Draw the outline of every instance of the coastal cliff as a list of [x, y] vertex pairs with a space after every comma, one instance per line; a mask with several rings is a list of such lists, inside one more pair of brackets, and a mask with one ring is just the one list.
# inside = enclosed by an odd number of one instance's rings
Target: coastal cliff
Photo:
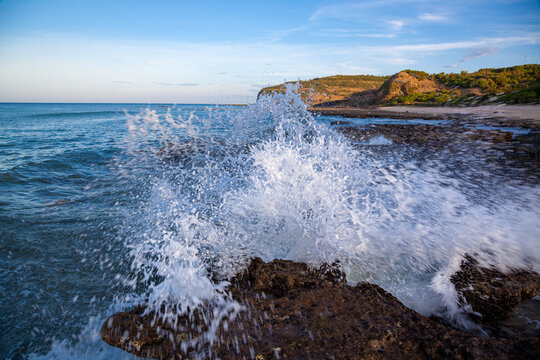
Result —
[[[309, 105], [321, 107], [358, 107], [405, 104], [442, 105], [474, 105], [496, 103], [518, 104], [527, 103], [540, 103], [540, 65], [536, 64], [491, 69], [481, 69], [475, 72], [429, 74], [423, 71], [405, 70], [391, 76], [347, 75], [332, 76], [299, 82], [299, 92]], [[268, 93], [285, 91], [287, 83], [264, 88], [259, 92], [259, 96]]]
[[[303, 100], [308, 104], [313, 105], [333, 101], [343, 101], [358, 93], [373, 91], [378, 90], [382, 84], [390, 78], [389, 76], [359, 75], [337, 75], [333, 76], [323, 77], [305, 81], [298, 81], [298, 91], [302, 96]], [[278, 92], [285, 92], [287, 84], [292, 84], [297, 82], [289, 82], [282, 84], [263, 88], [257, 96]]]

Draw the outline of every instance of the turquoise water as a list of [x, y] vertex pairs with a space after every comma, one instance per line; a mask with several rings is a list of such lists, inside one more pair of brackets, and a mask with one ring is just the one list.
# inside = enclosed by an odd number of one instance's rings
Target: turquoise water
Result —
[[[0, 314], [0, 358], [131, 358], [103, 343], [98, 336], [101, 324], [107, 316], [147, 298], [157, 307], [165, 303], [197, 306], [203, 299], [227, 313], [239, 311], [222, 290], [208, 280], [212, 272], [227, 280], [252, 255], [268, 260], [282, 258], [317, 263], [338, 258], [345, 262], [350, 282], [365, 280], [380, 284], [406, 304], [427, 315], [435, 313], [460, 322], [453, 293], [448, 288], [448, 277], [463, 253], [489, 251], [489, 260], [497, 266], [538, 265], [540, 229], [540, 193], [537, 185], [519, 183], [520, 169], [509, 169], [502, 175], [467, 152], [424, 155], [381, 139], [372, 143], [381, 146], [358, 148], [327, 124], [334, 118], [313, 119], [297, 97], [286, 95], [280, 99], [265, 98], [250, 107], [204, 105], [86, 104], [0, 104]], [[211, 341], [211, 334], [200, 341]]]

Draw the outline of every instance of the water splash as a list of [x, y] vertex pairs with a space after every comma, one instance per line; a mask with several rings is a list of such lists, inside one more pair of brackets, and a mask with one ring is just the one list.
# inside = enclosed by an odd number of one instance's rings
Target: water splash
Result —
[[[151, 301], [158, 305], [167, 298], [187, 306], [200, 306], [203, 299], [224, 297], [223, 284], [213, 285], [209, 279], [209, 272], [225, 279], [236, 273], [250, 256], [260, 256], [267, 260], [281, 258], [308, 262], [314, 265], [339, 259], [347, 266], [350, 281], [372, 281], [389, 290], [409, 306], [426, 314], [446, 309], [448, 316], [455, 317], [460, 311], [444, 286], [437, 286], [441, 273], [446, 274], [465, 253], [472, 253], [496, 266], [521, 266], [527, 261], [537, 263], [539, 248], [534, 239], [539, 233], [538, 206], [524, 200], [524, 196], [538, 198], [538, 191], [530, 188], [499, 188], [495, 194], [510, 191], [519, 197], [510, 200], [498, 199], [485, 206], [476, 203], [460, 190], [460, 181], [447, 176], [437, 165], [427, 169], [413, 161], [401, 160], [399, 152], [389, 152], [387, 157], [376, 156], [368, 149], [359, 150], [328, 126], [317, 122], [308, 111], [295, 90], [263, 98], [235, 117], [214, 117], [212, 125], [221, 128], [232, 127], [234, 131], [220, 137], [197, 136], [208, 131], [193, 131], [187, 135], [206, 147], [203, 152], [191, 153], [189, 166], [170, 165], [154, 185], [153, 195], [143, 210], [153, 209], [154, 218], [145, 220], [145, 240], [135, 249], [136, 269], [149, 268], [146, 273], [158, 274], [164, 281], [149, 287]], [[162, 139], [170, 136], [161, 126], [161, 121], [181, 129], [168, 115], [161, 120], [143, 113], [138, 119]], [[417, 293], [424, 293], [429, 301], [418, 300]]]
[[[304, 261], [314, 265], [339, 259], [346, 269], [349, 282], [368, 281], [380, 285], [410, 307], [426, 315], [436, 313], [463, 327], [473, 326], [461, 315], [467, 310], [457, 306], [457, 297], [449, 279], [464, 254], [475, 254], [476, 258], [504, 270], [510, 267], [539, 266], [540, 246], [537, 240], [540, 233], [540, 190], [524, 186], [475, 187], [477, 192], [466, 192], [463, 182], [444, 171], [445, 158], [427, 163], [404, 156], [399, 148], [372, 149], [355, 146], [329, 126], [316, 121], [293, 88], [286, 93], [263, 97], [243, 111], [217, 112], [210, 110], [204, 115], [145, 112], [128, 117], [129, 136], [125, 145], [126, 153], [115, 165], [120, 180], [131, 185], [119, 226], [122, 239], [132, 258], [130, 269], [117, 280], [131, 290], [131, 299], [148, 302], [148, 309], [173, 325], [180, 314], [192, 315], [203, 311], [209, 329], [192, 343], [205, 344], [215, 341], [214, 332], [224, 318], [233, 318], [243, 309], [226, 293], [227, 280], [241, 269], [250, 256], [259, 256], [268, 261], [277, 258]], [[129, 306], [119, 297], [116, 307]]]

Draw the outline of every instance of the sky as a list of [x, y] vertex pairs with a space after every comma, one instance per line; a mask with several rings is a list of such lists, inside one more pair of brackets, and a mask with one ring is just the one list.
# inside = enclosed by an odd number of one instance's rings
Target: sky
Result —
[[131, 102], [154, 103], [249, 103], [255, 101], [258, 92], [263, 86], [338, 74], [359, 74], [390, 75], [404, 69], [422, 70], [430, 73], [472, 71], [488, 67], [501, 67], [540, 62], [540, 2], [528, 0], [446, 0], [311, 1], [297, 0], [248, 1], [84, 0], [0, 0], [0, 102]]

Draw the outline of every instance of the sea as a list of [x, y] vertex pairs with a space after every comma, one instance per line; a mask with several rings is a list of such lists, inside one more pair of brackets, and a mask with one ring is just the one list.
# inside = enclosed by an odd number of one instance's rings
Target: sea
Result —
[[[362, 142], [347, 139], [332, 122], [340, 118], [311, 115], [298, 93], [293, 91], [260, 98], [249, 106], [185, 104], [0, 104], [0, 327], [0, 359], [135, 359], [131, 355], [104, 343], [100, 337], [101, 324], [113, 313], [129, 309], [144, 301], [167, 317], [169, 306], [185, 313], [204, 306], [216, 307], [225, 315], [243, 310], [226, 293], [227, 281], [245, 266], [250, 257], [302, 261], [314, 266], [339, 260], [351, 285], [363, 280], [378, 284], [419, 313], [439, 316], [461, 328], [473, 329], [449, 280], [465, 254], [472, 254], [483, 263], [505, 270], [514, 267], [540, 268], [540, 189], [536, 182], [524, 181], [522, 169], [504, 168], [468, 149], [419, 149], [407, 144], [396, 144], [382, 136]], [[386, 123], [422, 124], [428, 120], [361, 119], [358, 126]], [[213, 335], [210, 330], [198, 341], [211, 343]], [[222, 315], [207, 320], [218, 327]], [[438, 126], [451, 126], [444, 122], [433, 122]]]

